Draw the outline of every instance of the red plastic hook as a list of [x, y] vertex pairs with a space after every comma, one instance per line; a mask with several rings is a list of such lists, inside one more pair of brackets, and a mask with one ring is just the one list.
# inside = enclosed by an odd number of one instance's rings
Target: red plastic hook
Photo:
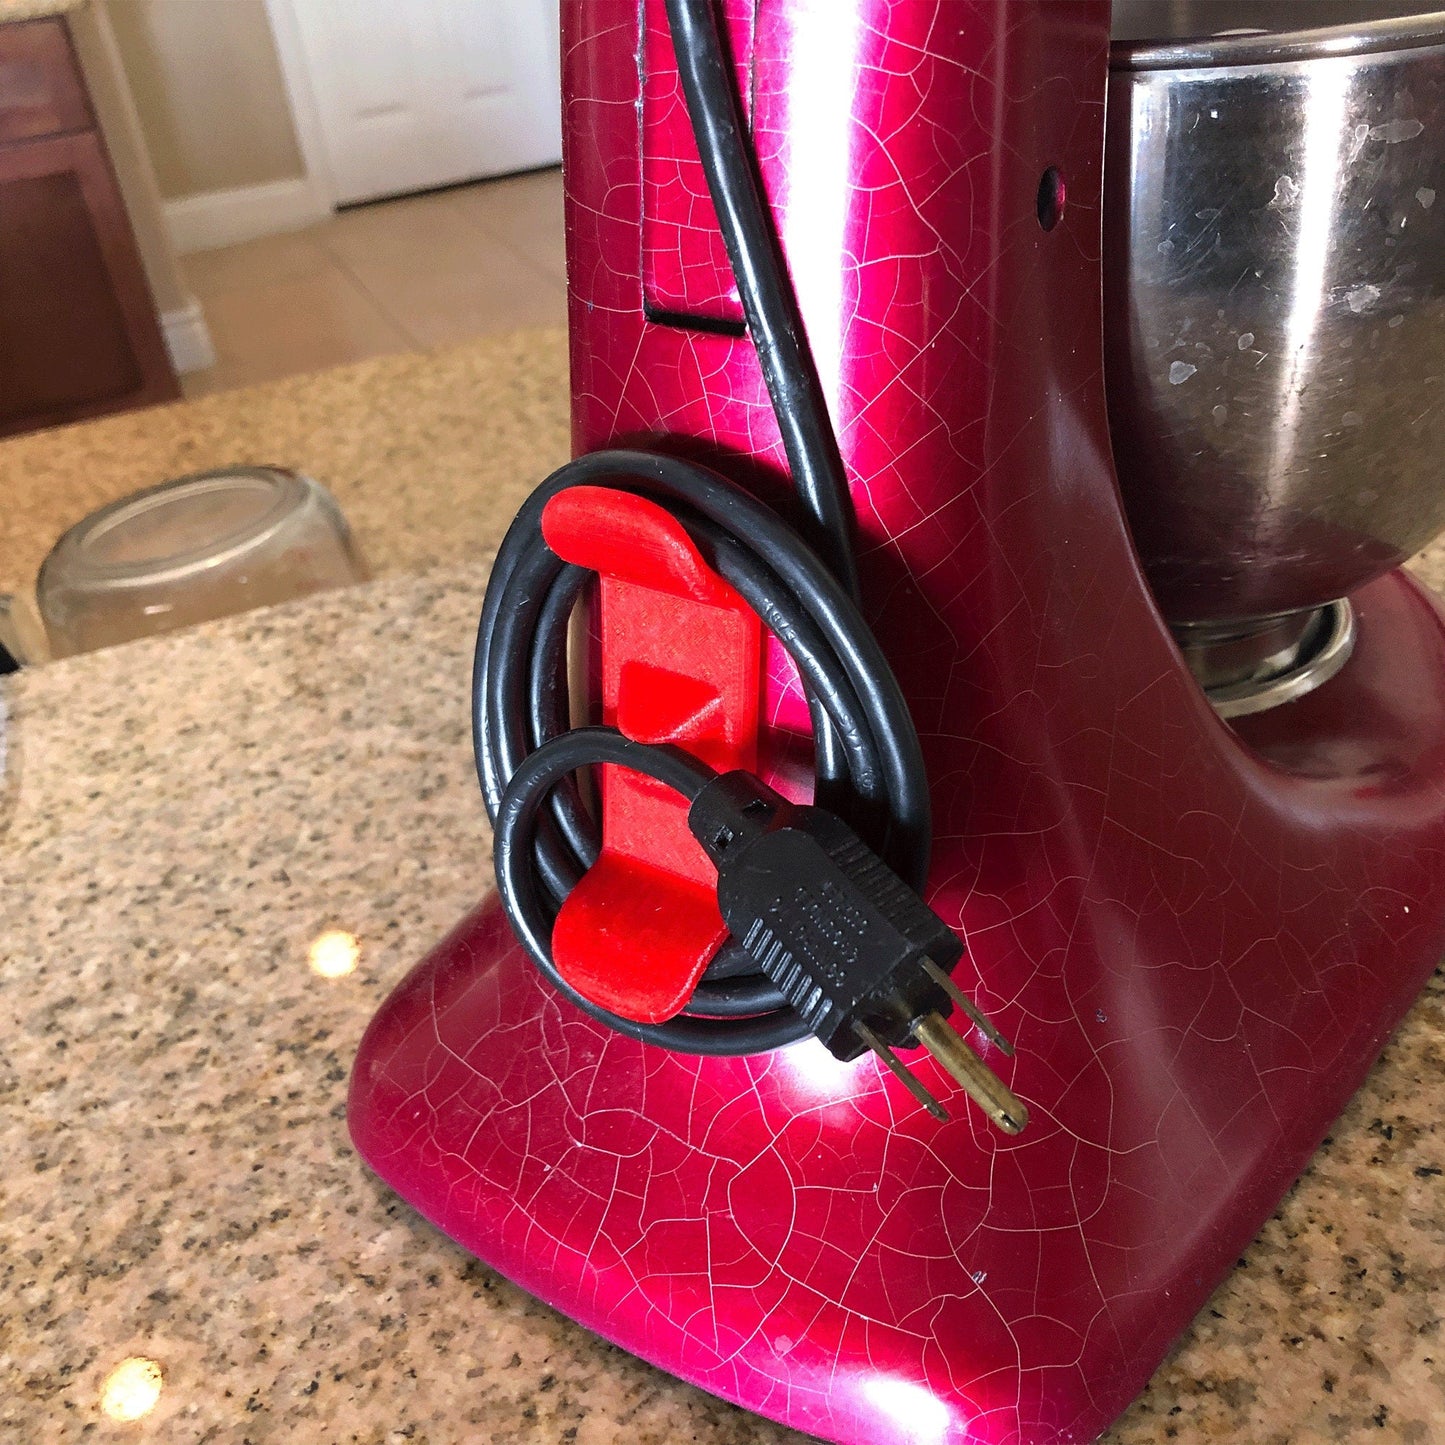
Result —
[[[600, 684], [603, 719], [636, 741], [679, 745], [719, 770], [756, 769], [762, 634], [759, 618], [729, 584], [706, 564], [679, 521], [663, 507], [641, 496], [607, 488], [580, 486], [564, 490], [548, 502], [541, 518], [544, 537], [557, 556], [599, 573]], [[716, 903], [716, 870], [686, 828], [687, 803], [660, 782], [609, 765], [602, 770], [602, 848], [598, 860], [567, 898], [555, 923], [551, 947], [560, 974], [583, 996], [622, 1017], [659, 1023], [680, 1011], [727, 933]]]

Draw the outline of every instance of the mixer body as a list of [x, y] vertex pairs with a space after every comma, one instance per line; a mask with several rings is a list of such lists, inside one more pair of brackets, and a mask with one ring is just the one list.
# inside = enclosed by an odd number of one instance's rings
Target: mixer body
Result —
[[[539, 980], [493, 901], [462, 923], [395, 991], [367, 1032], [352, 1082], [350, 1128], [365, 1160], [437, 1226], [528, 1290], [642, 1358], [745, 1407], [836, 1441], [1049, 1445], [1093, 1439], [1128, 1403], [1281, 1198], [1445, 950], [1445, 634], [1435, 604], [1399, 573], [1354, 594], [1359, 639], [1344, 671], [1300, 702], [1226, 727], [1202, 698], [1155, 607], [1128, 539], [1112, 468], [1102, 374], [1100, 199], [1108, 28], [1107, 4], [726, 0], [729, 30], [762, 171], [855, 489], [865, 609], [905, 688], [927, 755], [936, 824], [930, 902], [969, 945], [957, 976], [1018, 1046], [1005, 1076], [1033, 1116], [1016, 1139], [964, 1108], [938, 1123], [870, 1058], [840, 1065], [812, 1041], [768, 1055], [702, 1060], [629, 1041], [571, 1009]], [[579, 0], [563, 10], [575, 445], [680, 448], [786, 506], [783, 458], [667, 62], [660, 8]], [[768, 714], [784, 727], [800, 721], [786, 669], [772, 668]], [[1054, 166], [1068, 201], [1052, 230], [1040, 226], [1040, 179]]]

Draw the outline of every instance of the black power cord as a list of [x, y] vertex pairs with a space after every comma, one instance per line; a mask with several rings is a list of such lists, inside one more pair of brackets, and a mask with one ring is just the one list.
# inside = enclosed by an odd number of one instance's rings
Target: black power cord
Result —
[[[806, 522], [807, 541], [744, 490], [707, 467], [666, 454], [609, 450], [585, 455], [555, 472], [525, 502], [498, 550], [479, 625], [474, 677], [474, 737], [481, 788], [494, 828], [499, 888], [516, 934], [543, 975], [579, 1008], [624, 1034], [675, 1050], [727, 1056], [767, 1051], [814, 1034], [842, 1059], [872, 1047], [930, 1109], [943, 1110], [892, 1054], [891, 1047], [927, 1046], [1006, 1130], [1022, 1128], [1024, 1108], [942, 1020], [957, 1003], [996, 1044], [1008, 1046], [947, 977], [963, 946], [922, 901], [931, 846], [930, 802], [918, 735], [892, 670], [858, 609], [851, 495], [819, 381], [761, 190], [711, 0], [667, 0], [668, 17], [690, 119]], [[647, 495], [674, 512], [709, 564], [747, 601], [797, 665], [813, 719], [818, 805], [798, 809], [746, 773], [721, 776], [680, 749], [642, 745], [609, 728], [570, 728], [566, 659], [567, 625], [592, 575], [556, 557], [541, 537], [542, 510], [557, 493], [587, 483]], [[551, 957], [551, 931], [562, 902], [599, 855], [599, 830], [575, 780], [580, 769], [614, 763], [660, 780], [690, 801], [689, 826], [719, 868], [719, 903], [733, 936], [706, 970], [682, 1015], [662, 1023], [642, 1023], [605, 1010], [567, 985]]]
[[854, 547], [855, 518], [846, 473], [816, 368], [758, 176], [712, 0], [667, 0], [666, 8], [684, 96], [713, 203], [786, 454], [794, 487], [814, 525], [811, 539], [855, 602], [859, 593]]
[[[566, 624], [591, 574], [556, 557], [541, 536], [541, 514], [550, 498], [574, 485], [606, 485], [659, 500], [680, 518], [710, 565], [741, 594], [796, 662], [813, 708], [827, 716], [838, 738], [841, 773], [818, 776], [832, 794], [846, 794], [846, 806], [838, 809], [898, 875], [917, 891], [924, 886], [930, 850], [927, 782], [917, 735], [899, 686], [867, 624], [820, 559], [778, 516], [724, 477], [698, 464], [663, 454], [606, 450], [584, 456], [553, 473], [524, 503], [499, 549], [484, 603], [476, 651], [474, 729], [480, 781], [494, 826], [497, 875], [520, 936], [543, 973], [581, 1008], [630, 1036], [690, 1052], [733, 1054], [764, 1051], [805, 1036], [809, 1031], [753, 962], [730, 946], [710, 965], [683, 1017], [656, 1025], [622, 1019], [575, 993], [557, 974], [548, 941], [559, 905], [599, 854], [598, 828], [571, 776], [583, 766], [618, 760], [612, 729], [570, 729], [566, 671]], [[568, 764], [559, 771], [525, 767], [546, 746]], [[644, 760], [652, 748], [627, 742], [627, 757]], [[634, 760], [625, 765], [655, 776]]]

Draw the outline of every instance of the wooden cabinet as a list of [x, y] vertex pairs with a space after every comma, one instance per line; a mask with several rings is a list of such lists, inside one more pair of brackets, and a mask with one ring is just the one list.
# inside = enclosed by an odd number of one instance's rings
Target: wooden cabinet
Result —
[[62, 21], [55, 19], [0, 25], [0, 144], [86, 129], [94, 125], [84, 87]]
[[130, 225], [63, 21], [46, 19], [0, 25], [0, 435], [171, 399], [179, 395]]

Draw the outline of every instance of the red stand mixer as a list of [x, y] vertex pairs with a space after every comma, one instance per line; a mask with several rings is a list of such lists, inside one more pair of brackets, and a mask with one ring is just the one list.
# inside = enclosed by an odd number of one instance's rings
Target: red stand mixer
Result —
[[[1158, 270], [1172, 254], [1147, 232], [1148, 126], [1128, 140], [1122, 203], [1102, 200], [1109, 5], [1071, 0], [576, 1], [564, 6], [563, 45], [575, 467], [544, 485], [503, 546], [479, 644], [479, 740], [503, 886], [409, 974], [368, 1029], [351, 1083], [350, 1128], [365, 1161], [437, 1226], [524, 1288], [638, 1356], [744, 1407], [835, 1441], [1041, 1444], [1094, 1439], [1127, 1405], [1297, 1176], [1445, 951], [1445, 625], [1434, 601], [1393, 566], [1422, 538], [1378, 526], [1316, 597], [1251, 592], [1243, 621], [1218, 602], [1205, 545], [1222, 535], [1150, 510], [1151, 468], [1197, 457], [1174, 400], [1230, 439], [1209, 453], [1228, 496], [1248, 408], [1244, 372], [1269, 324], [1228, 315], [1228, 284], [1200, 285], [1199, 320], [1149, 349], [1129, 295], [1110, 289], [1111, 344], [1144, 359], [1110, 371], [1110, 399], [1143, 568], [1121, 506], [1106, 408], [1101, 240]], [[1186, 105], [1158, 77], [1218, 86], [1295, 65], [1303, 102], [1335, 105], [1334, 196], [1353, 163], [1407, 167], [1410, 119], [1445, 96], [1440, 28], [1402, 22], [1335, 49], [1348, 77], [1246, 36], [1217, 76], [1185, 48], [1133, 55], [1115, 75], [1110, 126]], [[1335, 263], [1294, 250], [1281, 364], [1277, 430], [1267, 459], [1269, 536], [1344, 528], [1339, 511], [1295, 506], [1310, 429], [1304, 280]], [[1325, 165], [1319, 135], [1241, 211], [1307, 240]], [[1436, 280], [1393, 250], [1388, 278], [1339, 283], [1338, 317], [1403, 343], [1417, 320], [1391, 326], [1392, 298]], [[820, 847], [774, 891], [730, 860], [777, 826]], [[906, 938], [887, 986], [910, 1001], [895, 1018], [853, 975], [883, 936]], [[1211, 240], [1178, 275], [1233, 265], [1221, 191]], [[571, 781], [587, 745], [603, 768], [599, 800]], [[593, 698], [568, 700], [561, 637]], [[1357, 118], [1355, 91], [1415, 112]], [[602, 847], [563, 844], [601, 810]], [[1410, 86], [1381, 86], [1371, 68], [1410, 63]], [[831, 444], [853, 517], [826, 491]], [[1253, 101], [1232, 91], [1201, 102], [1230, 115]], [[873, 846], [864, 860], [828, 807]]]

